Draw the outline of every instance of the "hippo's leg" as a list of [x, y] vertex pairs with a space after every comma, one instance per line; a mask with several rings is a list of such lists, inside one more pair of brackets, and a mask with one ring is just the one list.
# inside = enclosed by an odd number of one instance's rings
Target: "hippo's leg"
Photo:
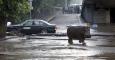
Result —
[[83, 44], [82, 42], [82, 45], [86, 45], [85, 41]]
[[86, 45], [85, 41], [84, 40], [86, 39], [80, 39], [82, 40], [78, 40], [83, 44], [81, 45]]
[[79, 43], [84, 43], [84, 40], [86, 39], [80, 38], [79, 41]]
[[73, 44], [73, 42], [72, 38], [69, 38], [68, 41], [69, 44]]
[[82, 43], [83, 45], [86, 44], [84, 40], [86, 39], [82, 37], [82, 38], [79, 39], [79, 43]]
[[80, 41], [79, 39], [79, 43], [82, 43], [81, 39]]

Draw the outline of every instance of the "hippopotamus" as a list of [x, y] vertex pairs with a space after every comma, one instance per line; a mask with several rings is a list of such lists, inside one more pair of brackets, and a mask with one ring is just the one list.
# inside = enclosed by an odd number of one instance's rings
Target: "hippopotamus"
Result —
[[67, 28], [68, 43], [71, 44], [73, 44], [73, 39], [75, 39], [79, 40], [79, 43], [85, 44], [85, 41], [84, 41], [87, 36], [86, 37], [87, 30], [89, 33], [90, 28], [89, 30], [89, 27], [85, 26], [71, 26]]

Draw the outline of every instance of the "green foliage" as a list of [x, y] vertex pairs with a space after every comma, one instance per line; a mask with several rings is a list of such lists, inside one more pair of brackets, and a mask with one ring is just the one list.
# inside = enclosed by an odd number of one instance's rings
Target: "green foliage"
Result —
[[4, 17], [7, 18], [15, 20], [13, 19], [19, 19], [20, 18], [20, 14], [27, 14], [30, 10], [28, 0], [0, 0], [0, 17]]

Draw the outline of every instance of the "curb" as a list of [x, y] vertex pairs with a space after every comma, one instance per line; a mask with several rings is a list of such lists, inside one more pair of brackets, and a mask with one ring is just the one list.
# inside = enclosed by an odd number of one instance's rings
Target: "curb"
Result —
[[37, 36], [67, 36], [67, 34], [65, 33], [58, 34], [56, 33], [51, 33], [47, 34], [37, 34]]
[[[65, 33], [60, 34], [54, 33], [50, 34], [39, 34], [36, 36], [67, 36], [67, 34]], [[115, 34], [91, 34], [91, 36], [115, 36]]]
[[115, 34], [91, 34], [91, 36], [115, 36]]
[[17, 36], [12, 35], [12, 37], [7, 37], [0, 39], [0, 41], [3, 41], [14, 38], [17, 38]]
[[[35, 36], [67, 36], [67, 34], [65, 33], [49, 33], [45, 34], [38, 34]], [[115, 34], [91, 34], [91, 36], [115, 36]], [[9, 34], [11, 35], [6, 35], [9, 36], [15, 36], [17, 35], [13, 35]], [[34, 36], [36, 35], [32, 35], [30, 36]]]
[[52, 21], [55, 17], [56, 16], [53, 16], [49, 18], [48, 21], [48, 22]]

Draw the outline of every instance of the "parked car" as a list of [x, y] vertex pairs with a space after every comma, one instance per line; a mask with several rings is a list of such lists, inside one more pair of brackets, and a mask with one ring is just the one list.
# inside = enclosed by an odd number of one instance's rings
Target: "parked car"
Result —
[[11, 25], [7, 26], [7, 32], [20, 32], [20, 33], [28, 35], [28, 34], [32, 34], [45, 33], [55, 33], [56, 31], [56, 25], [55, 24], [51, 24], [44, 20], [27, 20], [25, 21], [20, 24], [15, 25]]

